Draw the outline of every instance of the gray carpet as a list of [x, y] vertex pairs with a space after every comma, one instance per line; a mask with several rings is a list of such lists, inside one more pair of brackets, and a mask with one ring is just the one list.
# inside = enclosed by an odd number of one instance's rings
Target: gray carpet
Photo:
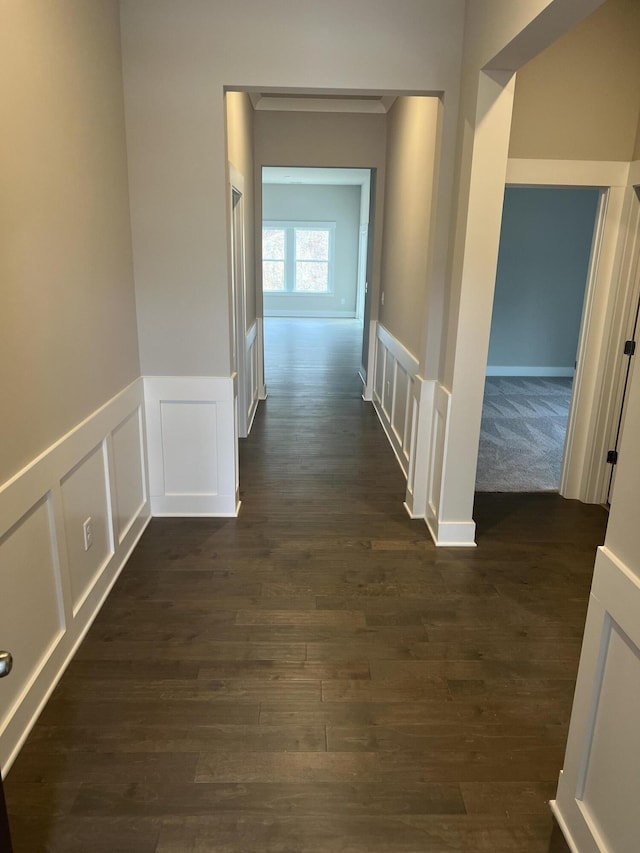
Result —
[[573, 380], [569, 378], [546, 378], [488, 377], [486, 381], [483, 410], [476, 487], [478, 491], [488, 492], [497, 491], [517, 492], [558, 491], [559, 485], [569, 407]]

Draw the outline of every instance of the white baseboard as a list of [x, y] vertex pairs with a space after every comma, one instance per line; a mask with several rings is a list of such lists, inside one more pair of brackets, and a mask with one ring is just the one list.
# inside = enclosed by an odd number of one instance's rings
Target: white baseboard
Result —
[[561, 366], [555, 367], [527, 366], [488, 366], [486, 370], [486, 376], [491, 377], [573, 377], [575, 373], [574, 367], [565, 367]]
[[[150, 518], [146, 473], [142, 381], [137, 379], [0, 487], [0, 570], [11, 595], [0, 598], [0, 623], [2, 627], [2, 645], [14, 654], [14, 672], [2, 683], [0, 715], [0, 764], [6, 773], [54, 688], [96, 616]], [[85, 552], [81, 524], [90, 515], [94, 542]]]
[[445, 547], [476, 547], [475, 537], [476, 527], [474, 521], [462, 522], [453, 522], [439, 521], [433, 513], [432, 509], [428, 508], [426, 518], [426, 522], [434, 542], [436, 546]]
[[550, 800], [549, 805], [554, 816], [562, 832], [567, 845], [572, 853], [581, 853], [573, 838], [566, 823], [562, 814], [558, 808], [556, 800]]
[[153, 516], [236, 516], [239, 503], [237, 475], [237, 447], [235, 425], [234, 377], [201, 377], [187, 376], [159, 377], [149, 376], [144, 378], [151, 507]]

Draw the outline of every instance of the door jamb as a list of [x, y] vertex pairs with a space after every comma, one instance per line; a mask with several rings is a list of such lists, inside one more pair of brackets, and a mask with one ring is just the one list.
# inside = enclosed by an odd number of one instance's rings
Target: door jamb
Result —
[[233, 164], [229, 162], [230, 231], [231, 253], [232, 308], [233, 321], [233, 350], [237, 383], [237, 423], [238, 437], [243, 438], [248, 435], [247, 412], [246, 349], [246, 276], [245, 253], [244, 212], [244, 177]]

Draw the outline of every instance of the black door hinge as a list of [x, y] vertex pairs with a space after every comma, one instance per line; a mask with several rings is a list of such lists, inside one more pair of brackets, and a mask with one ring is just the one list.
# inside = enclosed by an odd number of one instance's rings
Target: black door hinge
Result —
[[607, 463], [613, 465], [617, 464], [618, 458], [618, 452], [615, 450], [609, 450], [607, 454], [607, 460], [606, 458]]
[[628, 356], [632, 356], [635, 354], [636, 346], [636, 340], [626, 340], [624, 347], [624, 355]]

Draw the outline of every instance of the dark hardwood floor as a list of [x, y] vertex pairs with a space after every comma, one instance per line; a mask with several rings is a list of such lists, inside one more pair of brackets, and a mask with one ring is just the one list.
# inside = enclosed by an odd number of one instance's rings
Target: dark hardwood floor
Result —
[[449, 853], [545, 853], [567, 849], [548, 812], [562, 761], [596, 545], [604, 541], [605, 511], [548, 495], [480, 495], [477, 501], [478, 549], [435, 549], [422, 522], [409, 520], [403, 508], [404, 480], [371, 406], [362, 402], [357, 374], [358, 340], [351, 324], [267, 322], [268, 401], [260, 405], [251, 436], [241, 447], [242, 510], [238, 519], [157, 519], [152, 522], [10, 772], [6, 792], [17, 853], [205, 853]]

